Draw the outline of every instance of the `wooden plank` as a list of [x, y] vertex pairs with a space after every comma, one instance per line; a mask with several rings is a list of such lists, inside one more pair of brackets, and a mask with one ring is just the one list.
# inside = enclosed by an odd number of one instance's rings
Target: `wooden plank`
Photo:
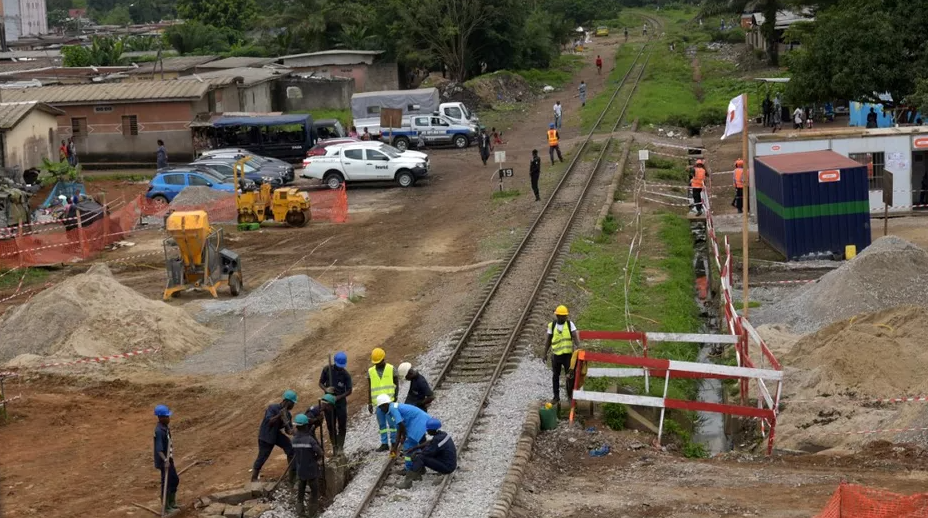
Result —
[[736, 336], [717, 334], [672, 333], [664, 333], [648, 332], [646, 334], [648, 341], [659, 342], [683, 342], [706, 343], [733, 344], [737, 343], [738, 339]]
[[576, 401], [590, 401], [604, 403], [616, 403], [661, 408], [664, 406], [664, 399], [657, 397], [632, 395], [596, 392], [589, 392], [582, 389], [573, 392], [573, 399]]
[[625, 368], [588, 368], [586, 378], [619, 378], [644, 376], [645, 369]]
[[696, 401], [690, 401], [671, 399], [664, 400], [665, 408], [685, 410], [710, 412], [761, 418], [769, 419], [773, 419], [775, 413], [771, 410], [751, 407]]
[[732, 377], [747, 378], [755, 378], [777, 380], [783, 380], [783, 372], [776, 370], [761, 369], [731, 366], [706, 363], [684, 362], [680, 361], [670, 360], [670, 364], [669, 368], [674, 371], [678, 371], [708, 374], [714, 374]]

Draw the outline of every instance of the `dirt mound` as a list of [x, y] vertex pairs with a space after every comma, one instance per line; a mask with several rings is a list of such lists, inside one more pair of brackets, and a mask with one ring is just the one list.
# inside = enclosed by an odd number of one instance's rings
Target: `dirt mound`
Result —
[[904, 442], [912, 441], [926, 444], [925, 438], [909, 434], [883, 434], [872, 436], [844, 433], [878, 429], [897, 429], [927, 426], [928, 410], [920, 403], [874, 405], [874, 399], [928, 394], [928, 379], [923, 375], [928, 366], [928, 349], [924, 345], [924, 338], [928, 332], [928, 308], [913, 306], [904, 306], [860, 316], [831, 325], [815, 333], [802, 337], [782, 360], [788, 365], [784, 385], [786, 400], [780, 415], [779, 441], [781, 445], [794, 448], [819, 449], [826, 447], [856, 448], [863, 442], [878, 438]]
[[105, 356], [152, 347], [163, 348], [165, 358], [178, 359], [209, 344], [213, 338], [213, 332], [198, 323], [183, 310], [146, 297], [118, 282], [105, 265], [95, 265], [86, 273], [75, 276], [37, 295], [28, 302], [10, 311], [0, 322], [0, 362], [17, 357], [16, 364], [29, 364], [52, 357], [58, 359]]
[[755, 324], [776, 323], [788, 325], [792, 332], [804, 334], [816, 331], [830, 324], [859, 314], [877, 311], [906, 304], [928, 307], [928, 252], [905, 240], [894, 236], [888, 236], [879, 239], [855, 258], [823, 276], [815, 283], [801, 288], [792, 296], [770, 306], [759, 308], [751, 319]]
[[204, 186], [190, 186], [183, 189], [172, 201], [169, 205], [173, 208], [196, 207], [206, 205], [217, 201], [232, 198], [234, 193], [221, 191]]
[[483, 75], [468, 81], [467, 85], [484, 103], [489, 104], [505, 102], [528, 102], [533, 100], [535, 96], [529, 83], [520, 75], [505, 70]]

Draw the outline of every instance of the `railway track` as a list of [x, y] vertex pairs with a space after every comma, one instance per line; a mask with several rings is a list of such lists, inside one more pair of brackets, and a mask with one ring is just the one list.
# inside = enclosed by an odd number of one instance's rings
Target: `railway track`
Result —
[[[492, 281], [450, 354], [440, 363], [444, 366], [433, 380], [438, 399], [434, 406], [454, 400], [458, 403], [455, 414], [466, 412], [457, 426], [450, 429], [464, 466], [470, 453], [480, 449], [480, 442], [492, 433], [474, 435], [474, 431], [489, 428], [492, 417], [484, 413], [495, 385], [502, 375], [515, 369], [519, 363], [512, 353], [524, 353], [529, 346], [528, 340], [520, 337], [541, 293], [551, 280], [550, 274], [569, 241], [571, 230], [580, 213], [586, 195], [611, 144], [611, 137], [596, 151], [590, 145], [595, 134], [603, 125], [611, 133], [615, 132], [624, 117], [631, 99], [647, 65], [652, 44], [650, 38], [638, 52], [634, 61], [616, 87], [607, 105], [590, 131], [579, 145], [564, 174], [522, 240], [510, 253], [505, 265]], [[468, 516], [451, 510], [441, 510], [445, 493], [460, 495], [468, 493], [466, 481], [456, 483], [456, 475], [443, 477], [438, 487], [421, 482], [417, 484], [419, 495], [417, 499], [402, 499], [398, 504], [392, 497], [392, 486], [401, 476], [392, 469], [397, 465], [393, 459], [384, 459], [375, 483], [368, 488], [360, 504], [350, 516], [354, 518], [372, 518], [402, 510], [404, 515], [427, 518], [434, 516]], [[589, 148], [597, 153], [594, 161], [583, 160]], [[471, 401], [470, 410], [461, 410], [461, 400]], [[649, 19], [653, 28], [658, 20]], [[456, 491], [446, 491], [454, 485]]]

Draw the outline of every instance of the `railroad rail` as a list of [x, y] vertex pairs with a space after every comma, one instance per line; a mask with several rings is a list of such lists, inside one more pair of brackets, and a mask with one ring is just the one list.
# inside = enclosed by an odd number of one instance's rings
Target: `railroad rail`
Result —
[[[482, 389], [480, 397], [473, 401], [473, 413], [464, 432], [458, 431], [454, 436], [459, 452], [463, 451], [475, 428], [479, 427], [482, 414], [495, 383], [514, 363], [506, 361], [519, 343], [519, 337], [561, 251], [583, 205], [584, 199], [610, 146], [611, 136], [601, 148], [592, 166], [582, 158], [594, 135], [610, 114], [610, 110], [623, 89], [628, 93], [609, 133], [614, 133], [623, 119], [650, 57], [653, 42], [650, 37], [641, 48], [612, 94], [607, 105], [572, 157], [565, 172], [521, 241], [515, 246], [502, 270], [495, 276], [491, 285], [434, 381], [436, 393], [451, 384], [468, 384]], [[369, 488], [352, 516], [356, 518], [367, 516], [368, 509], [390, 477], [394, 459], [386, 459], [374, 484]], [[442, 496], [454, 477], [446, 475], [420, 516], [431, 517], [441, 501]], [[647, 19], [656, 30], [659, 20]]]

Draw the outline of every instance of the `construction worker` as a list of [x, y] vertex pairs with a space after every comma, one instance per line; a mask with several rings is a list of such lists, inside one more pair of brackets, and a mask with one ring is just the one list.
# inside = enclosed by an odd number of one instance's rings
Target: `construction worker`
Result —
[[[316, 428], [321, 426], [324, 419], [329, 424], [328, 420], [336, 403], [336, 397], [332, 394], [324, 394], [316, 405], [311, 406], [303, 413], [309, 420], [310, 431], [314, 432]], [[333, 443], [333, 454], [338, 454], [336, 452]], [[330, 438], [331, 436], [331, 428], [327, 426], [330, 430]]]
[[553, 391], [553, 402], [558, 403], [560, 399], [560, 373], [562, 367], [565, 371], [565, 375], [568, 379], [567, 388], [568, 399], [571, 399], [573, 387], [570, 382], [571, 377], [570, 366], [571, 358], [575, 347], [579, 348], [580, 344], [578, 332], [575, 325], [568, 318], [569, 314], [568, 309], [565, 305], [559, 305], [555, 311], [555, 319], [547, 325], [547, 340], [544, 355], [544, 362], [548, 361], [549, 351], [552, 355], [551, 359]]
[[348, 359], [345, 352], [339, 352], [334, 355], [334, 367], [326, 366], [322, 369], [318, 385], [328, 394], [333, 394], [335, 401], [333, 408], [329, 410], [325, 417], [329, 435], [332, 440], [333, 453], [337, 454], [343, 451], [347, 428], [347, 397], [351, 395], [353, 391], [352, 377], [346, 368]]
[[324, 454], [312, 431], [308, 415], [299, 414], [293, 419], [297, 429], [293, 439], [294, 459], [295, 470], [298, 477], [296, 509], [296, 514], [299, 518], [304, 516], [305, 488], [309, 485], [311, 494], [308, 509], [308, 516], [313, 517], [318, 513], [320, 492], [319, 487], [320, 470], [319, 461], [323, 458]]
[[[397, 429], [397, 442], [392, 443], [391, 456], [396, 456], [402, 443], [403, 451], [407, 452], [422, 442], [426, 431], [426, 424], [431, 416], [417, 407], [410, 405], [391, 402], [388, 395], [381, 393], [376, 402], [379, 410], [384, 413], [391, 425]], [[412, 468], [412, 458], [408, 455], [404, 455], [405, 471], [409, 472]]]
[[563, 162], [562, 154], [559, 148], [559, 134], [553, 123], [551, 123], [547, 132], [547, 136], [549, 148], [549, 155], [551, 160], [551, 164], [554, 165], [554, 156], [556, 151], [559, 161]]
[[258, 442], [259, 452], [253, 466], [251, 479], [253, 482], [258, 480], [261, 469], [273, 450], [274, 446], [280, 447], [287, 455], [290, 480], [293, 481], [295, 477], [295, 472], [293, 468], [293, 450], [290, 439], [285, 434], [293, 435], [291, 410], [297, 402], [297, 393], [292, 390], [286, 390], [283, 394], [281, 402], [270, 404], [267, 408], [259, 430]]
[[404, 362], [399, 365], [398, 370], [399, 376], [403, 378], [410, 383], [410, 385], [405, 402], [407, 404], [415, 406], [424, 411], [428, 411], [428, 407], [434, 400], [434, 394], [426, 378], [415, 369], [413, 369], [410, 363]]
[[691, 181], [691, 186], [694, 204], [694, 207], [691, 212], [694, 211], [698, 215], [702, 215], [703, 210], [702, 193], [706, 176], [706, 171], [704, 167], [704, 163], [702, 159], [697, 159], [694, 171], [694, 175]]
[[739, 214], [743, 212], [743, 205], [744, 183], [743, 179], [744, 171], [744, 161], [740, 158], [735, 161], [734, 176], [735, 197], [732, 204], [737, 210]]
[[455, 471], [457, 466], [457, 454], [455, 445], [450, 436], [441, 430], [441, 423], [438, 419], [430, 418], [426, 423], [426, 433], [431, 437], [428, 441], [412, 448], [405, 453], [412, 456], [412, 469], [406, 473], [406, 477], [397, 487], [401, 489], [408, 489], [412, 486], [412, 482], [420, 480], [427, 467], [440, 474], [449, 474]]
[[154, 431], [154, 467], [160, 471], [161, 489], [158, 499], [162, 501], [163, 510], [168, 514], [178, 509], [176, 502], [176, 494], [179, 483], [179, 477], [175, 467], [173, 456], [173, 445], [169, 426], [172, 413], [166, 405], [157, 405], [153, 411], [158, 421]]
[[389, 444], [396, 444], [396, 430], [390, 424], [386, 414], [380, 410], [380, 405], [377, 401], [379, 396], [386, 396], [390, 403], [397, 400], [398, 386], [394, 378], [394, 367], [385, 361], [385, 351], [379, 347], [372, 350], [371, 361], [373, 365], [368, 371], [369, 391], [369, 402], [368, 407], [369, 413], [373, 413], [375, 404], [377, 408], [376, 418], [378, 422], [381, 441], [381, 446], [375, 451], [382, 452], [390, 450]]

